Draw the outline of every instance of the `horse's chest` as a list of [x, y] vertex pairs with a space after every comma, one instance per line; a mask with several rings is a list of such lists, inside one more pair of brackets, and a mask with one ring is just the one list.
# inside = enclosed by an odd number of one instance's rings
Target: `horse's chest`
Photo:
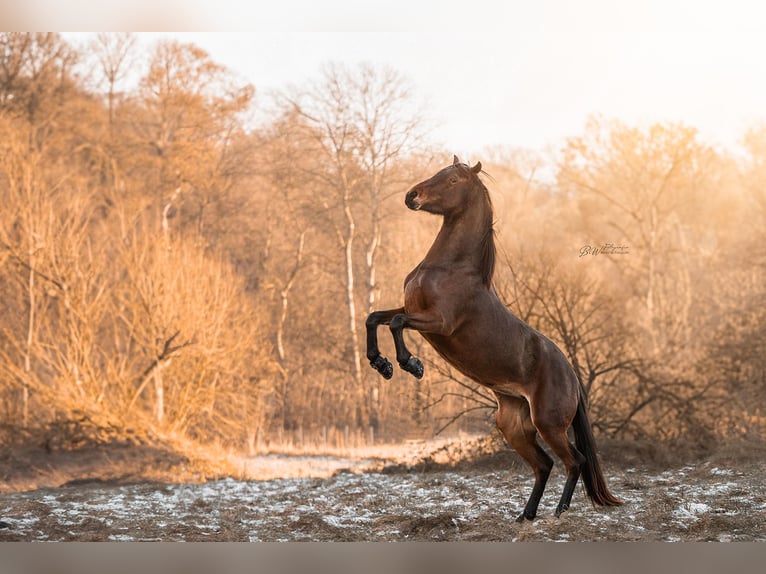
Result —
[[404, 298], [405, 308], [407, 312], [411, 313], [425, 310], [433, 306], [439, 301], [443, 303], [444, 297], [439, 296], [445, 292], [447, 281], [444, 273], [431, 270], [423, 270], [417, 269], [406, 279], [404, 287]]
[[406, 282], [404, 288], [404, 299], [405, 309], [411, 312], [416, 309], [421, 309], [425, 307], [424, 303], [426, 300], [424, 296], [423, 290], [416, 278], [413, 278]]

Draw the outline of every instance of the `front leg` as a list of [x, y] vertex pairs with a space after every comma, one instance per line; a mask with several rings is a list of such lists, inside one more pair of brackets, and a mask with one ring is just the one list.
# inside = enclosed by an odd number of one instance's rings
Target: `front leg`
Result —
[[397, 361], [402, 369], [412, 374], [418, 379], [422, 378], [424, 371], [421, 361], [412, 355], [405, 345], [403, 334], [403, 329], [408, 328], [427, 333], [451, 334], [452, 330], [442, 316], [428, 313], [418, 313], [408, 314], [402, 313], [393, 317], [390, 322], [390, 328], [395, 342]]
[[386, 379], [390, 379], [393, 374], [393, 366], [385, 357], [381, 356], [378, 345], [377, 334], [377, 327], [380, 325], [388, 325], [393, 317], [404, 312], [404, 307], [395, 309], [373, 312], [368, 317], [366, 321], [367, 343], [367, 357], [372, 367], [382, 375]]

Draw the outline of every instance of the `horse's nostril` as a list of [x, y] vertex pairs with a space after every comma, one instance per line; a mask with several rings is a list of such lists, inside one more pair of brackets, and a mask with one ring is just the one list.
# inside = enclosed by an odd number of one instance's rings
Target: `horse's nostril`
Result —
[[417, 201], [418, 192], [414, 190], [410, 190], [406, 195], [405, 200], [405, 204], [409, 209], [416, 210], [420, 208], [420, 202]]

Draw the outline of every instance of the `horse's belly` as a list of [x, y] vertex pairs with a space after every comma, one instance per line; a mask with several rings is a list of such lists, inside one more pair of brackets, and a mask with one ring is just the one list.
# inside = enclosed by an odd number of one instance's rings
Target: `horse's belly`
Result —
[[480, 384], [502, 393], [524, 396], [523, 385], [523, 375], [511, 359], [509, 349], [497, 349], [492, 346], [483, 345], [481, 341], [470, 337], [465, 340], [459, 336], [445, 337], [423, 334], [426, 339], [443, 359], [464, 375]]

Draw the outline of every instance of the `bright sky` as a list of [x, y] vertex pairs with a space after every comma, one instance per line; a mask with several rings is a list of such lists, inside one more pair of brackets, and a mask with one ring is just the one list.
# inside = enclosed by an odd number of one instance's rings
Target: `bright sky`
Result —
[[[184, 0], [182, 13], [151, 11], [152, 24], [141, 29], [172, 29], [174, 15], [183, 14], [176, 28], [223, 30], [215, 33], [190, 32], [172, 35], [206, 49], [213, 57], [253, 83], [260, 95], [316, 77], [324, 61], [369, 62], [392, 65], [414, 84], [417, 97], [426, 100], [434, 129], [433, 138], [458, 154], [471, 155], [490, 145], [503, 145], [539, 148], [558, 145], [568, 136], [581, 133], [587, 116], [596, 113], [638, 124], [660, 121], [680, 121], [698, 128], [707, 141], [733, 148], [749, 126], [766, 120], [766, 3], [738, 0], [508, 0], [504, 1], [406, 0], [320, 0], [249, 2]], [[134, 20], [127, 19], [105, 29], [122, 29]], [[247, 28], [255, 32], [228, 32]]]

